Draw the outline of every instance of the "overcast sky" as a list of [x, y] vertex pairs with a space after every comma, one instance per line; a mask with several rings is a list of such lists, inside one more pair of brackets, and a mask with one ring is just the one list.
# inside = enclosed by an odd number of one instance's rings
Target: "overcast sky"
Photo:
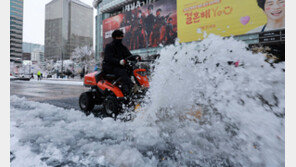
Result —
[[[24, 13], [23, 34], [23, 41], [26, 42], [41, 44], [44, 44], [44, 36], [45, 16], [45, 4], [53, 0], [24, 0]], [[93, 0], [79, 0], [81, 1], [91, 6], [92, 6], [92, 4]], [[94, 17], [96, 12], [94, 8]], [[95, 23], [96, 22], [92, 23], [95, 24]]]

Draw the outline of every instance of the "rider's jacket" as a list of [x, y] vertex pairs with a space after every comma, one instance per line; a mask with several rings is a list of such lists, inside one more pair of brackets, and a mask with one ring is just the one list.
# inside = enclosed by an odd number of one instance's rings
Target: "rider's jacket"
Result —
[[114, 40], [112, 42], [106, 45], [104, 53], [104, 58], [102, 68], [103, 66], [103, 71], [109, 71], [116, 67], [122, 68], [123, 66], [120, 65], [120, 60], [125, 59], [130, 56], [132, 55], [126, 46], [125, 46], [120, 42], [122, 41]]

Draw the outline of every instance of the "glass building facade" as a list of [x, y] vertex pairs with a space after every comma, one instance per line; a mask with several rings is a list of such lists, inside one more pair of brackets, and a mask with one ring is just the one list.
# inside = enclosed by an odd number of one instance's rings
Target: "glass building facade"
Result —
[[46, 60], [56, 60], [69, 59], [74, 49], [78, 47], [87, 46], [91, 48], [93, 47], [93, 8], [85, 4], [78, 0], [54, 0], [46, 4], [45, 11], [45, 37], [44, 56]]
[[22, 45], [23, 49], [23, 52], [26, 53], [30, 53], [36, 50], [40, 50], [40, 51], [44, 52], [44, 45], [37, 44], [25, 42], [24, 41]]
[[10, 59], [12, 62], [16, 62], [21, 63], [22, 57], [22, 49], [23, 29], [23, 0], [10, 0]]

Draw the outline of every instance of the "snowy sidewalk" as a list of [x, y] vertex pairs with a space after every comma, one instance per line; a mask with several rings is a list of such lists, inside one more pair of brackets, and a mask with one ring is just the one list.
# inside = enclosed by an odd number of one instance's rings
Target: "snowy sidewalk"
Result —
[[[83, 81], [83, 79], [77, 78], [44, 78], [41, 80], [48, 80], [61, 81]], [[37, 78], [36, 79], [37, 81]]]
[[56, 84], [71, 85], [79, 85], [83, 86], [83, 82], [82, 80], [74, 79], [45, 79], [39, 80], [35, 79], [31, 79], [30, 82], [34, 82], [47, 83]]

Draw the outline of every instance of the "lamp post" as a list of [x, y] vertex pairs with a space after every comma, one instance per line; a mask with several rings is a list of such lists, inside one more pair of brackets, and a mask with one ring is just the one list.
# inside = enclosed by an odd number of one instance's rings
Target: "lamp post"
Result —
[[62, 53], [62, 57], [61, 68], [61, 72], [63, 76], [63, 50]]
[[61, 75], [63, 75], [63, 47], [60, 47], [61, 59], [60, 58], [61, 62]]

